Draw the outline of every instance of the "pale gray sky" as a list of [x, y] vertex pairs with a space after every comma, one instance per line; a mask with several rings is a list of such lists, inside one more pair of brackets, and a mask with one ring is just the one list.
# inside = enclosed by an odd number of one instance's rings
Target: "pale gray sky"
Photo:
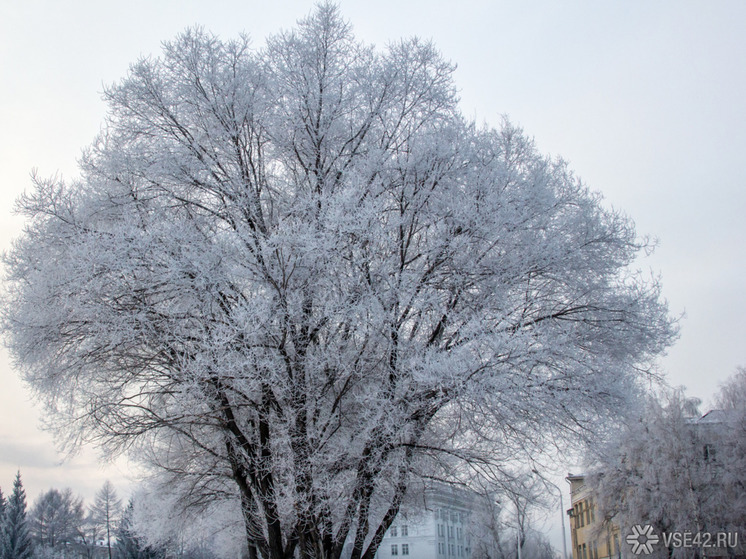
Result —
[[[659, 239], [658, 250], [638, 266], [662, 275], [664, 291], [674, 314], [686, 313], [678, 343], [660, 363], [671, 384], [688, 386], [690, 394], [709, 399], [723, 380], [745, 361], [746, 305], [744, 246], [746, 242], [746, 165], [746, 3], [740, 1], [627, 1], [623, 2], [489, 1], [456, 2], [384, 0], [378, 2], [341, 0], [343, 15], [350, 20], [359, 39], [381, 45], [404, 36], [431, 37], [444, 55], [459, 65], [455, 75], [465, 115], [495, 125], [504, 114], [534, 137], [541, 151], [564, 157], [589, 186], [635, 220], [639, 232]], [[168, 1], [138, 0], [117, 3], [85, 0], [68, 2], [0, 0], [0, 249], [7, 250], [23, 223], [10, 213], [15, 199], [28, 185], [32, 167], [44, 175], [75, 176], [78, 154], [100, 129], [106, 110], [99, 96], [103, 85], [120, 79], [138, 56], [159, 54], [160, 42], [197, 23], [227, 39], [246, 30], [260, 47], [266, 34], [291, 27], [314, 7], [312, 1], [260, 2], [253, 0]], [[71, 486], [89, 500], [108, 476], [124, 493], [128, 488], [121, 469], [97, 466], [90, 452], [59, 466], [51, 437], [38, 429], [39, 413], [13, 371], [4, 349], [0, 356], [0, 485], [6, 493], [19, 466], [31, 500], [45, 488]]]

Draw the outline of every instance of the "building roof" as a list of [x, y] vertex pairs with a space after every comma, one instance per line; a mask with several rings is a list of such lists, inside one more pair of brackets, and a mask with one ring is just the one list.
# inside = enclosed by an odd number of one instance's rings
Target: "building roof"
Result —
[[723, 423], [733, 418], [733, 414], [732, 410], [713, 409], [704, 414], [703, 416], [696, 420], [696, 424], [706, 424]]

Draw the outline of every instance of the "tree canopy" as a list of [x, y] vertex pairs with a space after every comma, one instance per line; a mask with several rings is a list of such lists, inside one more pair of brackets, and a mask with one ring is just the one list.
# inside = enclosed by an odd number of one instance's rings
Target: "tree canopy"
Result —
[[476, 127], [459, 114], [453, 68], [427, 41], [405, 39], [380, 51], [357, 41], [335, 7], [322, 4], [293, 30], [273, 36], [262, 49], [253, 50], [246, 37], [227, 42], [196, 28], [165, 44], [162, 57], [137, 61], [123, 80], [104, 91], [110, 109], [105, 129], [83, 156], [79, 181], [35, 178], [35, 189], [18, 204], [29, 223], [6, 259], [9, 280], [2, 322], [18, 366], [50, 411], [56, 430], [71, 443], [93, 441], [111, 450], [135, 450], [182, 490], [184, 505], [203, 505], [220, 498], [240, 501], [250, 555], [281, 559], [296, 555], [338, 558], [346, 546], [353, 559], [372, 559], [408, 488], [421, 479], [498, 475], [506, 461], [541, 449], [547, 442], [582, 434], [595, 421], [618, 413], [640, 377], [676, 335], [657, 283], [630, 267], [647, 244], [624, 215], [606, 208], [561, 161], [541, 156], [521, 131], [507, 122], [497, 129]]
[[[619, 526], [622, 534], [629, 533], [633, 525], [651, 525], [657, 535], [688, 532], [694, 534], [731, 534], [726, 542], [710, 542], [717, 554], [740, 555], [743, 551], [743, 538], [746, 534], [746, 444], [746, 371], [741, 367], [721, 388], [717, 400], [721, 408], [712, 410], [700, 416], [698, 399], [685, 397], [683, 389], [669, 390], [658, 396], [650, 396], [641, 412], [602, 447], [592, 467], [589, 484], [597, 496], [600, 512], [604, 519]], [[654, 556], [679, 558], [698, 556], [703, 550], [689, 548], [674, 540], [661, 538], [660, 545], [654, 551]]]
[[73, 496], [72, 490], [68, 488], [62, 491], [51, 489], [43, 493], [36, 501], [30, 512], [30, 533], [36, 547], [64, 554], [69, 548], [78, 543], [84, 519], [84, 512], [82, 499]]

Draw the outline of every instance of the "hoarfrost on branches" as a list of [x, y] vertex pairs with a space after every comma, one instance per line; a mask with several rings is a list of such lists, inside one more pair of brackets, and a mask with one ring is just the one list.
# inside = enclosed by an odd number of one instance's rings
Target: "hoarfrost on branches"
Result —
[[30, 534], [38, 555], [43, 554], [45, 549], [48, 555], [59, 553], [63, 554], [78, 543], [84, 525], [84, 510], [81, 498], [73, 496], [72, 492], [69, 488], [62, 491], [51, 489], [43, 493], [36, 501], [30, 512], [28, 520]]
[[[165, 556], [222, 557], [237, 557], [245, 555], [246, 540], [239, 500], [213, 501], [207, 509], [184, 511], [179, 503], [178, 495], [172, 492], [163, 494], [155, 487], [146, 485], [138, 490], [125, 512], [127, 533], [124, 539], [129, 541], [130, 547], [140, 551], [139, 559], [156, 558]], [[123, 539], [118, 537], [118, 546]]]
[[[598, 496], [599, 509], [603, 517], [619, 526], [622, 534], [629, 533], [633, 525], [650, 524], [657, 533], [729, 533], [738, 535], [729, 546], [743, 540], [746, 523], [746, 477], [744, 465], [744, 435], [746, 427], [746, 375], [742, 368], [721, 387], [717, 400], [722, 409], [711, 410], [700, 418], [698, 399], [685, 397], [682, 389], [670, 390], [657, 397], [651, 396], [638, 418], [632, 421], [611, 440], [594, 466], [588, 482]], [[668, 547], [661, 546], [653, 552], [660, 557], [688, 557], [697, 555], [698, 550], [676, 546], [669, 539]], [[739, 555], [743, 547], [727, 549], [729, 554]]]
[[112, 559], [112, 537], [118, 524], [122, 508], [121, 500], [117, 496], [116, 491], [112, 483], [107, 479], [100, 490], [96, 493], [94, 502], [90, 508], [90, 515], [92, 520], [101, 530], [101, 532], [105, 537], [108, 559]]
[[[706, 482], [704, 465], [701, 460], [701, 449], [699, 437], [693, 422], [698, 416], [699, 400], [685, 398], [682, 390], [673, 390], [659, 397], [650, 396], [639, 417], [628, 425], [613, 439], [592, 472], [590, 483], [598, 497], [599, 512], [607, 520], [612, 520], [620, 527], [622, 535], [629, 533], [633, 525], [649, 524], [659, 533], [679, 530], [695, 532], [705, 530], [701, 498], [710, 499], [710, 494], [701, 494], [701, 488]], [[674, 551], [662, 547], [655, 552], [667, 557]]]
[[640, 376], [676, 334], [654, 280], [646, 280], [629, 267], [645, 244], [626, 217], [608, 209], [559, 161], [540, 156], [524, 133], [506, 122], [497, 130], [467, 123], [458, 111], [451, 65], [427, 42], [406, 39], [379, 52], [356, 41], [335, 7], [322, 4], [294, 30], [272, 37], [262, 50], [252, 50], [246, 38], [226, 42], [195, 28], [165, 44], [163, 57], [139, 60], [122, 81], [104, 92], [110, 108], [106, 129], [82, 158], [82, 178], [73, 184], [35, 178], [36, 189], [19, 202], [28, 227], [6, 258], [9, 280], [3, 323], [18, 367], [51, 410], [55, 428], [72, 444], [91, 440], [111, 450], [132, 450], [163, 471], [182, 489], [182, 505], [200, 506], [219, 498], [239, 500], [250, 554], [275, 559], [302, 556], [372, 558], [409, 485], [418, 479], [500, 475], [500, 465], [589, 430], [594, 421], [618, 412]]

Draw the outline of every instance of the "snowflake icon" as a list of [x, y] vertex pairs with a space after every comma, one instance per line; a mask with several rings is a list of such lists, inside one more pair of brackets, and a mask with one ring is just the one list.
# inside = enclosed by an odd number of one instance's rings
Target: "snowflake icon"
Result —
[[626, 536], [626, 541], [632, 548], [632, 553], [637, 555], [641, 553], [648, 555], [652, 553], [653, 549], [653, 545], [659, 543], [659, 538], [657, 534], [653, 533], [653, 528], [649, 525], [642, 526], [638, 525], [632, 526], [632, 533]]

